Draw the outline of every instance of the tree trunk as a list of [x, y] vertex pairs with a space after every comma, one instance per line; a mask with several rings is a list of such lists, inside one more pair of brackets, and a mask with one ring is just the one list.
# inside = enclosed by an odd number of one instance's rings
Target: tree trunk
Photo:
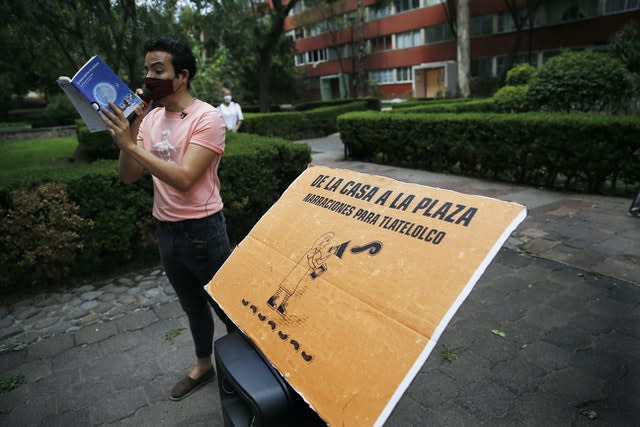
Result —
[[271, 27], [268, 33], [257, 46], [258, 56], [260, 63], [258, 64], [259, 76], [259, 103], [261, 112], [269, 112], [271, 105], [271, 98], [270, 87], [272, 68], [272, 56], [278, 42], [284, 31], [284, 25], [285, 19], [298, 0], [291, 0], [287, 3], [283, 4], [282, 0], [272, 0], [272, 7], [270, 11], [271, 17]]
[[462, 97], [467, 98], [470, 96], [470, 39], [469, 35], [470, 27], [470, 23], [469, 0], [459, 0], [457, 10], [457, 51], [458, 73], [458, 80], [459, 92]]

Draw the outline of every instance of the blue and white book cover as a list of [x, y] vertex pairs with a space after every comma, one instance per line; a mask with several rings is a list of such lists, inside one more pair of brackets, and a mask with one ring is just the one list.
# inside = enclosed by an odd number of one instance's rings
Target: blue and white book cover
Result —
[[109, 101], [113, 103], [123, 110], [126, 117], [130, 117], [134, 112], [137, 106], [143, 103], [142, 99], [104, 62], [100, 56], [95, 55], [85, 63], [71, 79], [67, 77], [60, 77], [57, 81], [61, 88], [65, 91], [87, 125], [91, 132], [104, 131], [106, 127], [100, 118], [98, 112], [105, 108], [109, 109]]
[[100, 56], [96, 55], [89, 60], [76, 74], [72, 79], [74, 86], [83, 94], [96, 110], [108, 107], [108, 103], [112, 102], [122, 109], [127, 118], [142, 101], [140, 97], [124, 83], [120, 77], [104, 62]]

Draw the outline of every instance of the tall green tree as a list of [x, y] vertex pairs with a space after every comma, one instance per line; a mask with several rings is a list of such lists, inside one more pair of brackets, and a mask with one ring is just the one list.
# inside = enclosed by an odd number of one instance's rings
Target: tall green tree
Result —
[[212, 27], [216, 28], [218, 47], [226, 52], [226, 59], [222, 67], [225, 72], [222, 83], [231, 88], [235, 96], [242, 94], [246, 100], [257, 100], [261, 111], [269, 111], [272, 103], [290, 98], [294, 92], [296, 76], [293, 61], [294, 52], [292, 39], [284, 34], [284, 20], [297, 1], [293, 0], [285, 6], [279, 1], [274, 1], [271, 8], [266, 2], [254, 0], [212, 0]]
[[[265, 2], [252, 0], [252, 5], [256, 16], [260, 16], [258, 23], [255, 27], [256, 45], [258, 56], [259, 102], [261, 112], [270, 111], [271, 102], [270, 83], [275, 64], [276, 68], [279, 64], [273, 61], [274, 54], [283, 48], [292, 46], [292, 40], [283, 40], [285, 19], [296, 4], [298, 0], [271, 0], [272, 6], [265, 11], [263, 6]], [[289, 49], [291, 54], [290, 59], [293, 55], [293, 49]]]
[[529, 63], [534, 63], [532, 54], [533, 52], [533, 38], [536, 19], [536, 15], [539, 9], [549, 1], [547, 0], [526, 0], [522, 1], [512, 0], [504, 0], [504, 3], [508, 10], [511, 16], [515, 30], [515, 36], [511, 51], [507, 59], [506, 67], [500, 76], [500, 81], [504, 82], [507, 72], [513, 67], [516, 56], [520, 49], [525, 31], [528, 30], [528, 45]]
[[146, 37], [153, 34], [173, 33], [177, 29], [175, 19], [175, 1], [156, 0], [152, 2], [141, 3], [134, 0], [77, 0], [72, 2], [64, 0], [22, 0], [9, 5], [4, 2], [0, 6], [0, 41], [6, 50], [0, 59], [0, 66], [4, 72], [0, 81], [6, 81], [10, 93], [22, 93], [30, 88], [48, 93], [60, 93], [54, 81], [60, 75], [73, 75], [81, 65], [93, 55], [98, 54], [132, 86], [140, 86], [143, 78], [142, 55], [142, 45]]
[[631, 72], [640, 75], [640, 20], [632, 20], [627, 22], [623, 28], [612, 36], [610, 42], [610, 53], [615, 57], [619, 58]]

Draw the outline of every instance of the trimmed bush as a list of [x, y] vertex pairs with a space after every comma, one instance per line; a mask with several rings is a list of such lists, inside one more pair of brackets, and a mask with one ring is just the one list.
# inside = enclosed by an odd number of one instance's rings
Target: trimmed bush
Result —
[[379, 110], [380, 102], [379, 98], [369, 97], [367, 98], [353, 98], [337, 99], [326, 101], [320, 101], [314, 100], [306, 101], [294, 104], [294, 109], [297, 111], [307, 111], [322, 108], [341, 106], [352, 103], [364, 101], [366, 104], [366, 109]]
[[486, 177], [536, 185], [550, 186], [595, 193], [603, 191], [608, 181], [612, 190], [621, 181], [634, 185], [640, 181], [637, 165], [640, 161], [640, 117], [577, 113], [565, 114], [530, 113], [508, 114], [392, 114], [365, 112], [358, 112], [339, 116], [338, 123], [342, 140], [354, 159], [422, 168], [429, 170]]
[[505, 81], [505, 85], [510, 86], [527, 85], [530, 81], [536, 75], [538, 70], [533, 66], [527, 63], [523, 63], [515, 66], [508, 71], [506, 77]]
[[391, 112], [394, 113], [452, 113], [475, 112], [488, 112], [495, 111], [495, 106], [492, 98], [470, 99], [460, 98], [458, 99], [452, 99], [436, 100], [424, 102], [419, 105], [406, 107], [407, 108], [393, 108]]
[[10, 114], [3, 119], [14, 122], [25, 122], [30, 124], [32, 128], [63, 126], [73, 125], [75, 121], [79, 116], [72, 104], [64, 94], [58, 94], [52, 96], [45, 108], [34, 108]]
[[497, 111], [510, 113], [515, 112], [524, 112], [528, 110], [528, 101], [527, 99], [528, 85], [518, 85], [516, 86], [505, 86], [498, 90], [493, 97], [494, 102]]
[[89, 174], [80, 178], [69, 181], [67, 185], [70, 198], [76, 202], [79, 207], [79, 215], [92, 221], [92, 227], [83, 227], [80, 231], [84, 244], [84, 250], [76, 267], [76, 273], [84, 274], [107, 271], [115, 265], [129, 262], [134, 259], [140, 260], [143, 255], [147, 260], [156, 258], [155, 239], [150, 215], [153, 190], [150, 176], [146, 175], [139, 181], [131, 185], [126, 185], [121, 182], [116, 174]]
[[337, 128], [336, 120], [339, 115], [351, 111], [361, 111], [371, 108], [379, 110], [380, 103], [375, 100], [364, 99], [364, 100], [355, 101], [336, 106], [326, 107], [303, 111], [276, 113], [246, 113], [243, 128], [244, 132], [267, 136], [273, 136], [293, 140], [321, 137], [336, 132]]
[[548, 111], [580, 111], [584, 112], [593, 111], [619, 111], [624, 105], [631, 91], [630, 79], [624, 66], [620, 61], [606, 54], [590, 51], [574, 52], [566, 51], [545, 63], [529, 84], [528, 99], [532, 108]]
[[225, 204], [224, 209], [230, 241], [237, 243], [242, 240], [253, 226], [311, 161], [310, 148], [305, 144], [295, 144], [287, 140], [243, 133], [230, 134], [227, 139], [227, 148], [219, 169], [222, 199]]
[[81, 160], [91, 162], [100, 159], [117, 159], [119, 155], [119, 150], [114, 145], [112, 137], [107, 131], [91, 133], [85, 123], [80, 119], [75, 121], [77, 129], [78, 142], [79, 142], [75, 157]]
[[[99, 160], [89, 172], [84, 168], [61, 168], [55, 175], [61, 182], [42, 184], [42, 176], [29, 175], [23, 179], [13, 179], [11, 187], [0, 188], [0, 257], [2, 268], [0, 280], [0, 293], [15, 293], [36, 286], [41, 288], [51, 284], [71, 283], [80, 278], [159, 261], [154, 228], [151, 215], [153, 190], [151, 176], [147, 174], [133, 185], [123, 185], [118, 178], [116, 160]], [[228, 134], [226, 150], [219, 169], [224, 209], [231, 241], [236, 243], [243, 239], [256, 222], [311, 161], [310, 150], [306, 144], [296, 144], [282, 139], [246, 134]]]
[[640, 74], [640, 21], [634, 20], [626, 23], [622, 30], [618, 31], [610, 40], [610, 51], [611, 55], [621, 60], [630, 71], [637, 74]]

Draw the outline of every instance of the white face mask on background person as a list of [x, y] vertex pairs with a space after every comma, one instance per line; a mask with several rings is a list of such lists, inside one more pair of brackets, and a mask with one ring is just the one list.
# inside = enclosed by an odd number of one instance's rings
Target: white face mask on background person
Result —
[[230, 103], [232, 99], [231, 95], [225, 95], [223, 98], [224, 102], [226, 103]]

